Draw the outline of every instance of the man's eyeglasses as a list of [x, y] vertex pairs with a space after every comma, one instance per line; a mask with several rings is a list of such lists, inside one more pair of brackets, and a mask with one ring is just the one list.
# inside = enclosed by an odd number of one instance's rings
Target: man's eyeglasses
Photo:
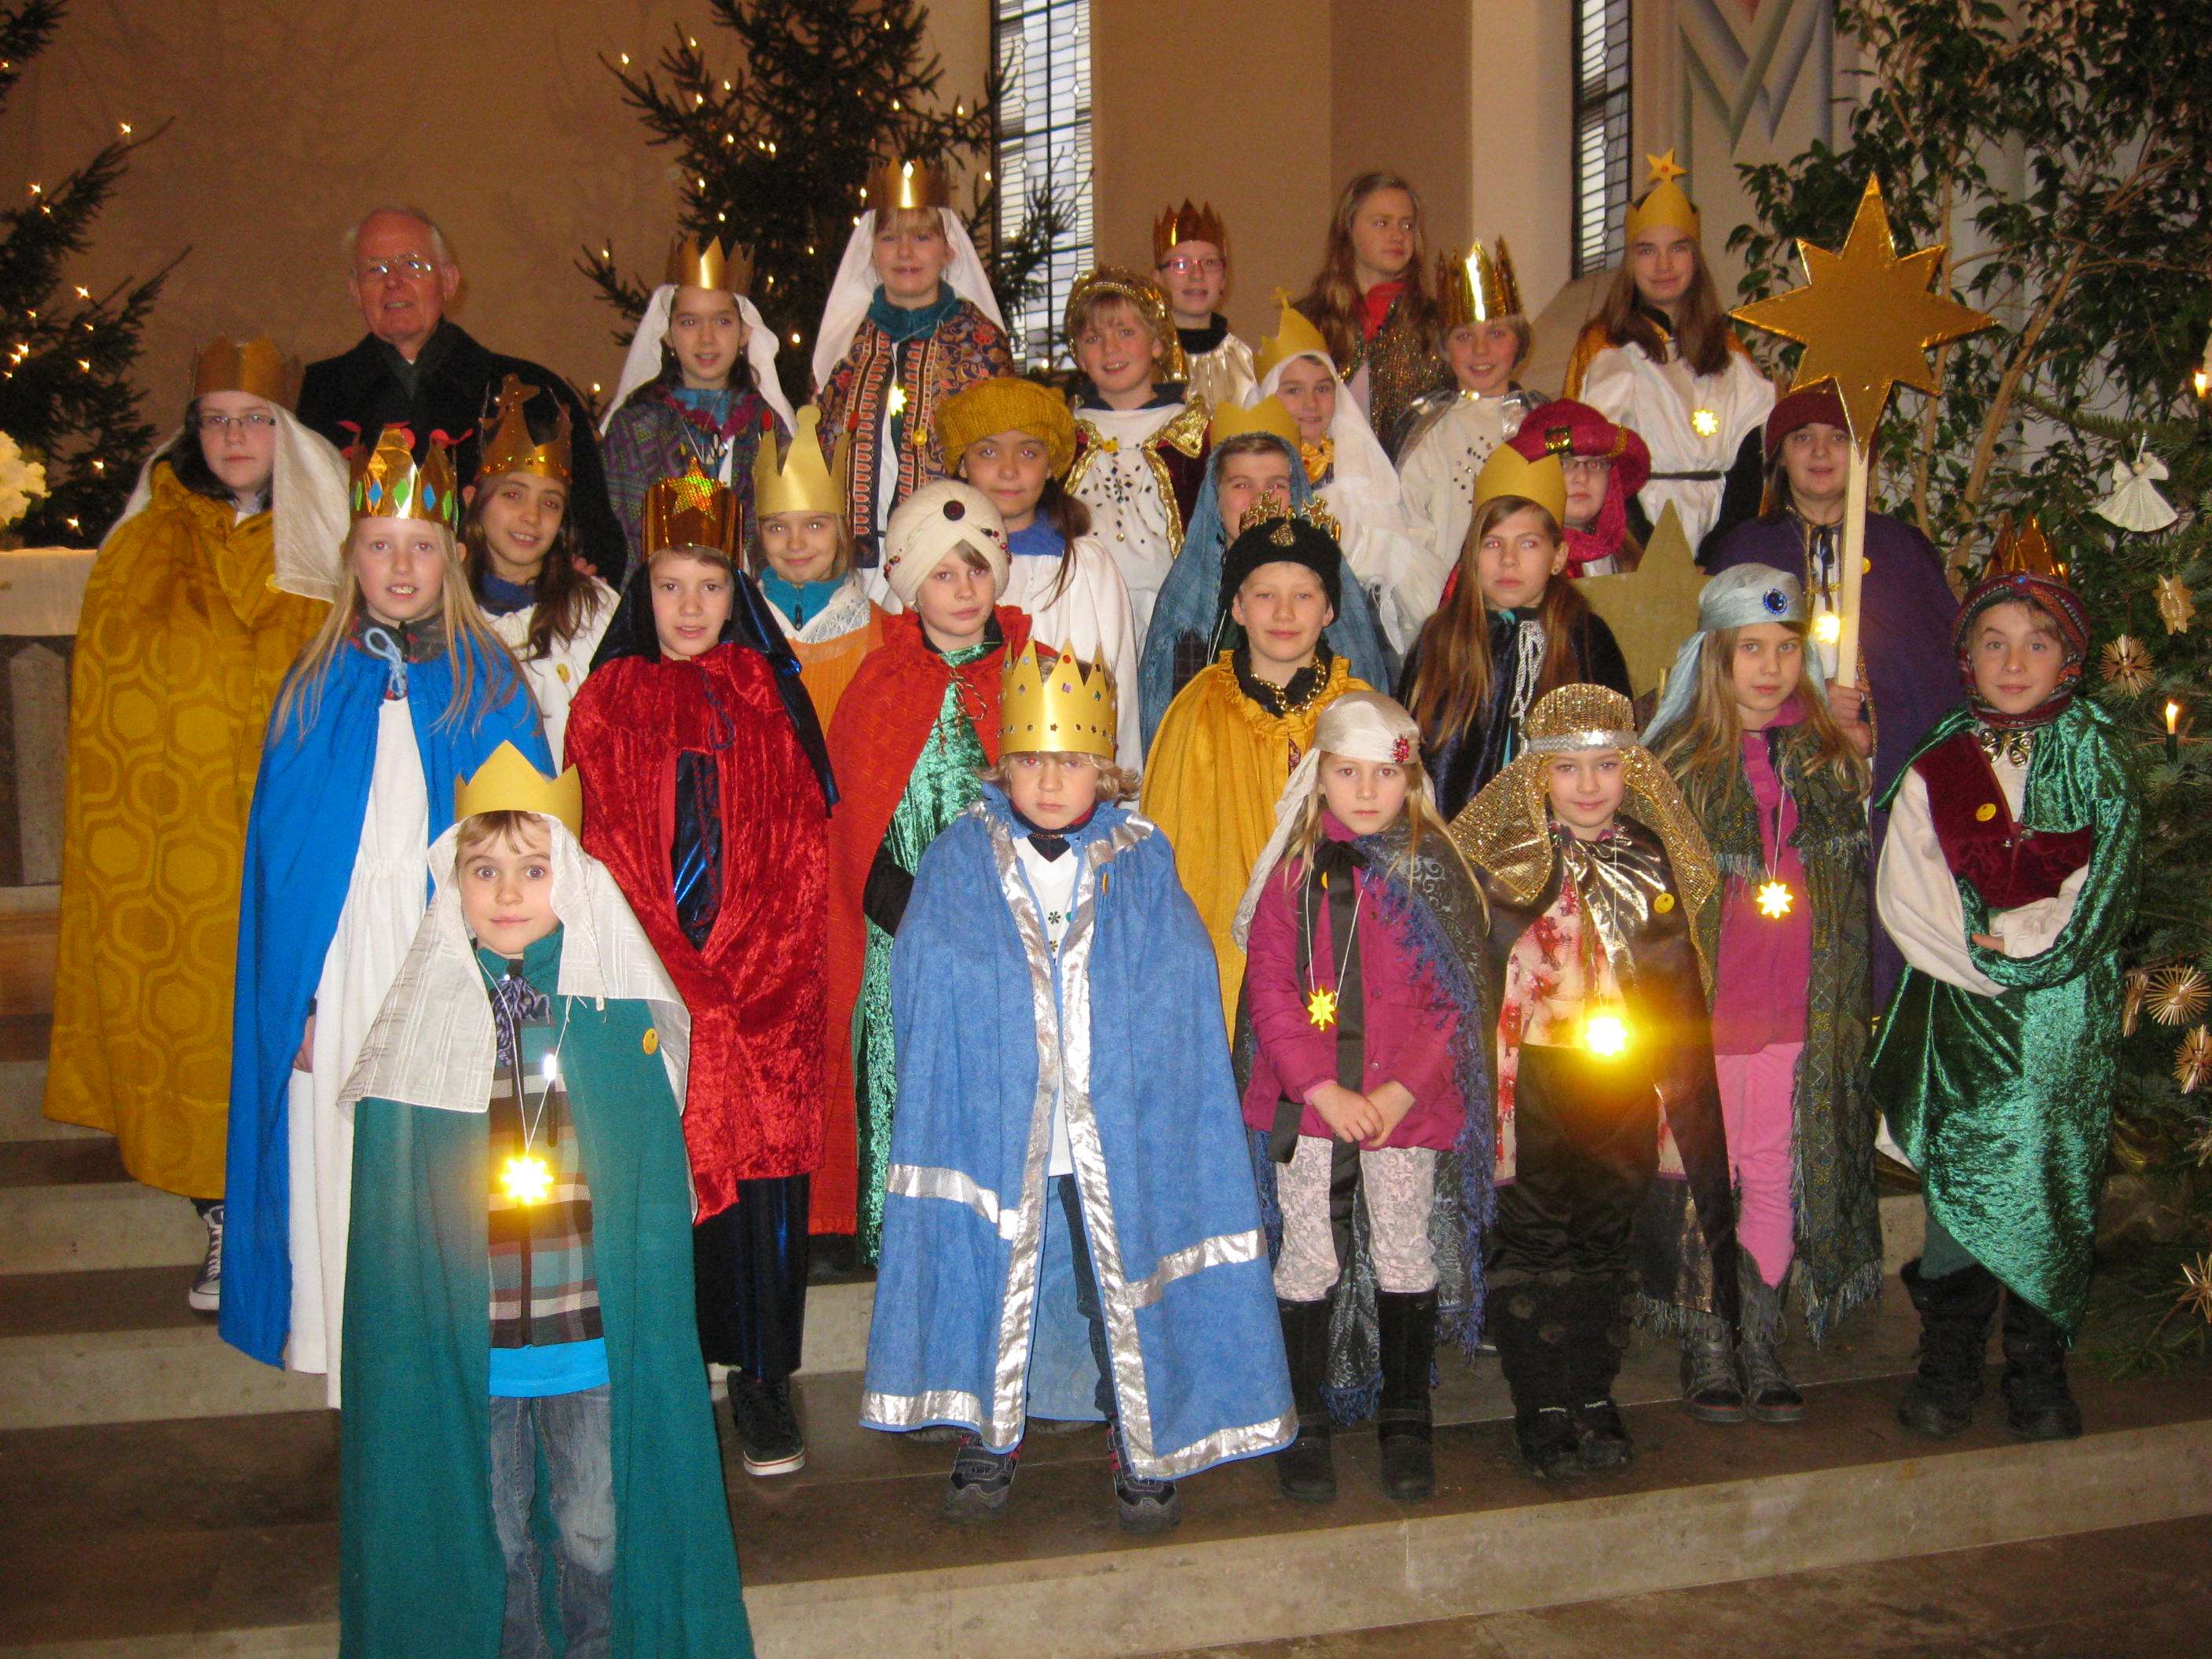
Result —
[[210, 412], [203, 413], [198, 418], [197, 424], [199, 430], [209, 434], [221, 434], [234, 425], [251, 434], [258, 434], [271, 429], [276, 424], [275, 417], [267, 411], [255, 410], [235, 416]]
[[1201, 274], [1212, 276], [1225, 271], [1225, 260], [1220, 258], [1178, 257], [1162, 261], [1158, 268], [1178, 275]]
[[434, 274], [435, 267], [418, 256], [410, 255], [398, 260], [380, 260], [368, 263], [360, 266], [357, 274], [361, 280], [382, 282], [396, 275], [416, 280]]

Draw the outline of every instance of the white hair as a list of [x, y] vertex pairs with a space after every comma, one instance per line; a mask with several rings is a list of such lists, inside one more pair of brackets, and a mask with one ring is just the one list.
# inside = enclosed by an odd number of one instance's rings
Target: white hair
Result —
[[389, 204], [374, 207], [346, 228], [342, 238], [343, 256], [349, 273], [355, 268], [359, 235], [368, 219], [385, 214], [397, 215], [417, 222], [428, 231], [434, 263], [442, 265], [454, 264], [449, 246], [440, 227], [423, 210], [410, 204]]

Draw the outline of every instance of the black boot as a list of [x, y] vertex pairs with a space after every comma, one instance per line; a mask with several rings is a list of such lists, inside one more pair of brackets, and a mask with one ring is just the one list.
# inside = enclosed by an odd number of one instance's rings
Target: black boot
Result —
[[1919, 1260], [1906, 1264], [1900, 1274], [1923, 1323], [1917, 1372], [1900, 1398], [1896, 1410], [1899, 1422], [1909, 1431], [1929, 1438], [1942, 1439], [1956, 1435], [1970, 1423], [1972, 1407], [1984, 1391], [1983, 1370], [1988, 1334], [2000, 1292], [2000, 1281], [1977, 1263], [1936, 1279], [1923, 1279]]
[[1769, 1425], [1800, 1422], [1805, 1415], [1804, 1398], [1784, 1369], [1778, 1356], [1783, 1332], [1787, 1275], [1782, 1286], [1767, 1286], [1755, 1261], [1748, 1252], [1741, 1252], [1738, 1272], [1741, 1305], [1738, 1356], [1747, 1411], [1753, 1420]]
[[1569, 1407], [1568, 1346], [1562, 1287], [1524, 1282], [1493, 1288], [1488, 1303], [1488, 1323], [1515, 1405], [1514, 1437], [1516, 1453], [1525, 1470], [1540, 1480], [1558, 1480], [1582, 1474], [1577, 1437]]
[[1327, 1364], [1330, 1304], [1328, 1300], [1301, 1303], [1279, 1299], [1278, 1305], [1299, 1428], [1295, 1443], [1275, 1455], [1279, 1485], [1285, 1496], [1297, 1501], [1317, 1504], [1334, 1501], [1337, 1490], [1331, 1448], [1331, 1423], [1320, 1395]]
[[1418, 1293], [1376, 1292], [1382, 1378], [1378, 1415], [1382, 1487], [1386, 1496], [1397, 1501], [1413, 1501], [1434, 1496], [1435, 1477], [1432, 1448], [1431, 1374], [1437, 1328], [1437, 1296], [1434, 1290]]
[[2065, 1372], [2065, 1342], [2057, 1325], [2016, 1293], [2008, 1292], [2004, 1301], [2001, 1340], [2006, 1364], [2000, 1389], [2007, 1405], [2008, 1425], [2014, 1436], [2028, 1442], [2077, 1438], [2083, 1432], [2081, 1413], [2069, 1389]]
[[733, 1422], [738, 1432], [744, 1466], [749, 1475], [767, 1477], [796, 1473], [805, 1466], [806, 1445], [793, 1406], [791, 1380], [787, 1376], [769, 1382], [734, 1368], [729, 1372], [727, 1384]]
[[1629, 1340], [1634, 1306], [1634, 1291], [1623, 1281], [1609, 1276], [1577, 1280], [1574, 1285], [1568, 1361], [1569, 1395], [1580, 1464], [1587, 1472], [1603, 1473], [1624, 1468], [1633, 1460], [1635, 1447], [1611, 1393]]
[[1736, 1367], [1735, 1334], [1723, 1316], [1713, 1314], [1689, 1314], [1681, 1337], [1680, 1378], [1685, 1407], [1694, 1419], [1706, 1423], [1733, 1424], [1743, 1422], [1747, 1415], [1745, 1395]]

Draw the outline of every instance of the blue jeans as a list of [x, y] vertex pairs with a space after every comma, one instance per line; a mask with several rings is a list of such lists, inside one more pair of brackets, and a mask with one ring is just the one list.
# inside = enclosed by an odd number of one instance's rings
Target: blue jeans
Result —
[[490, 1398], [491, 1495], [495, 1526], [506, 1566], [506, 1598], [501, 1659], [546, 1659], [552, 1649], [541, 1624], [540, 1550], [530, 1528], [540, 1447], [549, 1476], [545, 1499], [559, 1534], [552, 1553], [556, 1597], [569, 1659], [605, 1659], [611, 1650], [611, 1599], [616, 1544], [610, 1439], [610, 1389], [605, 1385], [575, 1393], [526, 1399]]

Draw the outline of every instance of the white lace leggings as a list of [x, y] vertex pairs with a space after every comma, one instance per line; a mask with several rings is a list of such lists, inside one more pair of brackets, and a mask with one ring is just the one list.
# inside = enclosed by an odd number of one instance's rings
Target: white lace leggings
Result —
[[[1428, 1231], [1434, 1197], [1437, 1152], [1425, 1148], [1389, 1148], [1359, 1152], [1362, 1188], [1369, 1218], [1377, 1288], [1384, 1292], [1413, 1294], [1434, 1290], [1438, 1278]], [[1291, 1162], [1277, 1168], [1279, 1200], [1284, 1219], [1283, 1247], [1273, 1274], [1276, 1294], [1285, 1301], [1313, 1302], [1326, 1297], [1341, 1273], [1328, 1212], [1334, 1141], [1301, 1135]]]

